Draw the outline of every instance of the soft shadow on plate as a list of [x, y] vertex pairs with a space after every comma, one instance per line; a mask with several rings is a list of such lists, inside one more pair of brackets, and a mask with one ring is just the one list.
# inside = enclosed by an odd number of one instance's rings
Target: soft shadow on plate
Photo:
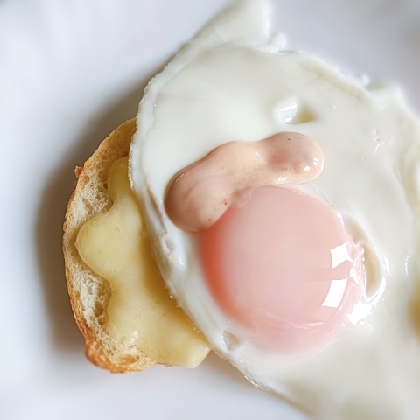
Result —
[[93, 153], [102, 141], [116, 128], [124, 121], [135, 116], [137, 112], [139, 102], [143, 95], [144, 89], [150, 79], [156, 72], [146, 77], [129, 91], [122, 94], [120, 98], [105, 110], [91, 117], [80, 138], [74, 140], [69, 152], [59, 161], [55, 170], [50, 177], [43, 191], [35, 230], [36, 246], [38, 257], [41, 286], [45, 293], [46, 308], [52, 331], [52, 343], [56, 350], [63, 352], [75, 353], [79, 352], [83, 357], [84, 340], [74, 320], [66, 285], [64, 262], [61, 245], [64, 219], [67, 203], [75, 184], [74, 168], [83, 164]]
[[249, 387], [253, 387], [252, 386], [239, 371], [232, 366], [228, 361], [221, 358], [212, 352], [207, 356], [207, 357], [203, 363], [209, 367], [213, 371], [227, 378], [232, 382], [235, 382], [244, 386]]

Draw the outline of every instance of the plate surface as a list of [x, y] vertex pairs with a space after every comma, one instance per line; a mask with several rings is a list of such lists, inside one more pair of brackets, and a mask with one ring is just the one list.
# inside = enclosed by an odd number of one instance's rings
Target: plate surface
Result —
[[[135, 115], [145, 84], [189, 38], [227, 4], [227, 0], [59, 0], [0, 1], [0, 176], [1, 194], [0, 217], [0, 253], [2, 272], [0, 302], [0, 418], [6, 420], [49, 419], [116, 419], [124, 415], [145, 419], [268, 419], [301, 420], [305, 417], [272, 396], [254, 388], [226, 363], [211, 355], [200, 368], [194, 370], [154, 367], [140, 374], [114, 376], [93, 367], [83, 356], [84, 341], [74, 323], [66, 291], [61, 245], [62, 226], [67, 200], [73, 188], [73, 168], [88, 158], [105, 136], [123, 121]], [[369, 74], [373, 79], [394, 81], [401, 85], [414, 109], [420, 112], [420, 3], [415, 0], [273, 0], [273, 31], [285, 32], [288, 46], [311, 52], [346, 71]]]

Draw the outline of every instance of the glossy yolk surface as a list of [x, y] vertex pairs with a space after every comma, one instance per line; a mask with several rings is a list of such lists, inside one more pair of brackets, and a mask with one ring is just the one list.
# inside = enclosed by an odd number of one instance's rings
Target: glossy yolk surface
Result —
[[248, 196], [240, 206], [233, 206], [211, 227], [198, 234], [201, 263], [210, 290], [216, 302], [227, 316], [236, 323], [244, 335], [258, 346], [285, 352], [307, 350], [324, 344], [331, 340], [340, 327], [346, 314], [350, 313], [355, 303], [359, 300], [363, 285], [361, 254], [348, 235], [338, 213], [331, 207], [305, 194], [289, 188], [272, 186], [262, 186], [250, 190]]

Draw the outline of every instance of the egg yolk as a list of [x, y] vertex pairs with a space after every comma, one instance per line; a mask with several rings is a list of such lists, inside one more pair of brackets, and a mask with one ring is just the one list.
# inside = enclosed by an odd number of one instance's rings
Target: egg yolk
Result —
[[364, 279], [362, 268], [362, 254], [347, 233], [339, 215], [333, 208], [306, 194], [287, 187], [261, 186], [250, 190], [240, 205], [230, 207], [214, 225], [198, 234], [198, 239], [201, 263], [208, 287], [214, 299], [224, 313], [237, 325], [245, 336], [256, 345], [263, 348], [286, 352], [307, 350], [328, 343], [340, 329], [344, 319], [361, 296]]

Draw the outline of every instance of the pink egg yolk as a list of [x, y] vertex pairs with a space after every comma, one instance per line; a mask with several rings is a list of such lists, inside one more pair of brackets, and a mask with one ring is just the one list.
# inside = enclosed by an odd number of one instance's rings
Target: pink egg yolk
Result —
[[342, 326], [345, 316], [350, 313], [360, 298], [364, 282], [362, 267], [362, 253], [350, 238], [338, 213], [330, 206], [308, 195], [287, 187], [262, 186], [250, 190], [247, 198], [238, 206], [231, 206], [214, 225], [198, 234], [199, 249], [202, 267], [209, 289], [215, 301], [228, 318], [234, 322], [244, 336], [256, 345], [271, 350], [288, 352], [308, 350], [325, 344], [332, 340]]

